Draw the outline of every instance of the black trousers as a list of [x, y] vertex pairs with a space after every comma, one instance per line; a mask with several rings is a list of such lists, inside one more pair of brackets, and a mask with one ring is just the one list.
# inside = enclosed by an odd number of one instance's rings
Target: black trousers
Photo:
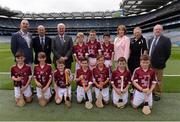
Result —
[[140, 57], [130, 57], [128, 61], [128, 67], [131, 73], [132, 75], [134, 71], [134, 70], [140, 66]]

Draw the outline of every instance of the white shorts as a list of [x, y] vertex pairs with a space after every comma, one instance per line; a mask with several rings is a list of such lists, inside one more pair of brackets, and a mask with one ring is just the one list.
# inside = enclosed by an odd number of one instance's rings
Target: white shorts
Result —
[[96, 65], [97, 63], [97, 58], [93, 58], [89, 57], [89, 66], [91, 71]]
[[[47, 89], [44, 93], [44, 98], [48, 100], [48, 98], [49, 100], [51, 96], [52, 96], [50, 87], [48, 88]], [[36, 86], [37, 95], [38, 99], [42, 97], [42, 92], [41, 88], [37, 87]]]
[[[83, 87], [79, 86], [77, 86], [77, 100], [78, 102], [82, 102], [83, 98], [85, 100], [86, 99], [85, 96], [85, 92]], [[89, 102], [92, 102], [92, 93], [90, 88], [87, 92], [87, 97], [88, 95]]]
[[117, 104], [119, 101], [119, 99], [122, 99], [125, 105], [126, 103], [127, 105], [128, 99], [128, 91], [121, 96], [117, 94], [115, 90], [113, 88], [112, 93], [112, 99], [114, 104]]
[[[109, 102], [109, 87], [105, 88], [103, 88], [101, 92], [103, 97], [103, 100], [107, 102], [108, 100]], [[100, 91], [101, 90], [95, 87], [95, 91], [96, 99], [98, 96]]]
[[[26, 97], [28, 97], [32, 96], [31, 86], [29, 84], [28, 87], [23, 91], [23, 95]], [[20, 98], [20, 87], [14, 87], [15, 98]]]
[[[67, 88], [63, 88], [57, 87], [57, 93], [59, 97], [63, 98], [63, 95], [66, 99], [67, 95]], [[69, 86], [68, 88], [68, 92], [70, 99], [71, 97], [71, 86]]]
[[[133, 105], [137, 106], [137, 107], [145, 101], [145, 97], [146, 93], [140, 92], [137, 90], [135, 90], [132, 103], [133, 103]], [[151, 106], [152, 107], [153, 100], [152, 99], [152, 93], [150, 93], [149, 95], [148, 93], [147, 100], [147, 101], [150, 107]]]

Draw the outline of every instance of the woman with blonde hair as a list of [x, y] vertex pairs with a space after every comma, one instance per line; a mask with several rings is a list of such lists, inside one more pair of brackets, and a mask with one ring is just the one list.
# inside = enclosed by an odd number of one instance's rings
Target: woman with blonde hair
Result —
[[123, 25], [119, 25], [117, 29], [117, 36], [114, 41], [114, 57], [115, 65], [116, 67], [117, 62], [120, 57], [124, 57], [126, 60], [127, 61], [129, 57], [129, 50], [130, 44], [130, 40], [126, 35], [127, 31], [125, 26]]

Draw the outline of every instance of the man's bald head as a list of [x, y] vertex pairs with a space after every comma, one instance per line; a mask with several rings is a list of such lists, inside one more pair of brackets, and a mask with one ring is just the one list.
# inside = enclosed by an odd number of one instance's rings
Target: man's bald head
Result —
[[43, 37], [45, 35], [46, 31], [44, 26], [43, 25], [39, 25], [37, 28], [37, 29], [39, 36]]
[[27, 32], [29, 28], [29, 24], [28, 20], [24, 20], [26, 19], [22, 20], [20, 24], [20, 28], [23, 32]]
[[153, 31], [155, 36], [160, 36], [162, 34], [163, 30], [163, 26], [159, 24], [157, 24], [156, 26], [155, 24]]

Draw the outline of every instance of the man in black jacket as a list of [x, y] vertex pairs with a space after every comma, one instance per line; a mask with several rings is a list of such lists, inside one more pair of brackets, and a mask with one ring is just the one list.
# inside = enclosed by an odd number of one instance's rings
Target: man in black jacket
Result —
[[154, 26], [153, 33], [154, 33], [154, 37], [149, 40], [148, 43], [149, 51], [149, 55], [151, 58], [151, 63], [152, 67], [155, 71], [156, 72], [157, 80], [159, 81], [155, 88], [153, 92], [154, 94], [154, 100], [156, 101], [160, 100], [160, 98], [162, 90], [163, 71], [163, 70], [166, 66], [166, 63], [169, 57], [170, 57], [171, 51], [171, 40], [167, 37], [162, 34], [163, 30], [163, 29], [162, 25], [161, 25], [157, 24], [159, 25]]
[[39, 64], [39, 62], [37, 58], [38, 58], [38, 53], [41, 52], [45, 52], [46, 56], [46, 63], [52, 64], [51, 63], [51, 39], [45, 35], [46, 31], [44, 26], [43, 25], [39, 25], [37, 28], [38, 33], [39, 35], [34, 38], [33, 39], [33, 47], [35, 54], [35, 58], [34, 62], [35, 64]]

